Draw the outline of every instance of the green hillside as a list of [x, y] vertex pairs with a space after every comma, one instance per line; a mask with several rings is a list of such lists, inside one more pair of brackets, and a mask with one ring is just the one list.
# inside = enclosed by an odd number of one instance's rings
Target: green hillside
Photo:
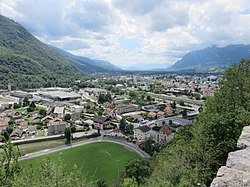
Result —
[[0, 15], [0, 81], [0, 87], [5, 87], [9, 83], [20, 88], [26, 87], [31, 88], [42, 86], [66, 86], [71, 83], [82, 75], [76, 68], [71, 65], [62, 57], [58, 54], [54, 52], [28, 32], [24, 27], [10, 19]]
[[168, 69], [171, 70], [176, 71], [191, 70], [197, 72], [222, 72], [228, 67], [233, 64], [237, 64], [241, 59], [250, 57], [250, 45], [236, 44], [234, 45], [229, 45], [225, 47], [218, 47], [214, 46], [208, 47], [204, 49], [195, 51], [192, 51], [183, 56], [182, 59], [177, 61], [173, 66]]

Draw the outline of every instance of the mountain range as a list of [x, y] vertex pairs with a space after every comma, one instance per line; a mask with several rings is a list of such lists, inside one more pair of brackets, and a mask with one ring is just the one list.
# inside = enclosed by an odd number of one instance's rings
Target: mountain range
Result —
[[234, 45], [229, 45], [225, 47], [218, 47], [214, 46], [208, 47], [204, 49], [195, 51], [192, 51], [183, 56], [181, 60], [178, 61], [172, 66], [167, 70], [170, 70], [175, 71], [190, 70], [198, 72], [216, 72], [225, 70], [225, 68], [233, 64], [238, 63], [239, 63], [242, 58], [249, 58], [250, 56], [250, 45], [236, 44]]
[[109, 72], [115, 70], [121, 70], [107, 61], [90, 59], [90, 58], [76, 56], [54, 47], [44, 44], [35, 37], [20, 24], [4, 16], [0, 15], [0, 81], [1, 79], [0, 88], [5, 86], [10, 83], [15, 87], [21, 88], [26, 87], [30, 88], [44, 86], [67, 86], [75, 80], [81, 78], [87, 72], [91, 73], [98, 72]]
[[[10, 83], [19, 88], [31, 88], [45, 86], [70, 86], [74, 81], [79, 79], [86, 75], [86, 73], [111, 73], [117, 71], [124, 71], [120, 68], [107, 61], [88, 58], [74, 55], [56, 47], [50, 46], [41, 42], [22, 26], [16, 22], [6, 17], [0, 15], [0, 81], [0, 88], [6, 87]], [[177, 61], [174, 65], [164, 71], [181, 71], [185, 70], [197, 72], [214, 72], [223, 71], [225, 68], [234, 63], [238, 63], [240, 59], [250, 57], [250, 45], [240, 45], [231, 45], [224, 47], [215, 47], [217, 46], [208, 47], [202, 50], [192, 51], [183, 56], [181, 60]], [[142, 66], [147, 69], [146, 65]]]
[[48, 45], [50, 49], [59, 54], [71, 64], [77, 68], [82, 71], [91, 73], [104, 72], [120, 71], [122, 70], [111, 63], [107, 61], [101, 60], [91, 59], [91, 58], [74, 55], [59, 48], [49, 45]]

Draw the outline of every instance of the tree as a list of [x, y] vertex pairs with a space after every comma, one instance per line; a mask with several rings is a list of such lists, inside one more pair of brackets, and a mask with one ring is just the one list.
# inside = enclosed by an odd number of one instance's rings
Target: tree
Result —
[[187, 110], [185, 109], [183, 109], [182, 113], [182, 117], [185, 118], [187, 118]]
[[132, 160], [127, 163], [125, 167], [125, 171], [124, 176], [126, 178], [133, 178], [138, 182], [136, 183], [140, 184], [144, 183], [146, 179], [150, 176], [151, 172], [150, 164], [149, 160], [145, 159], [135, 159], [137, 160]]
[[16, 103], [14, 103], [13, 108], [16, 109], [20, 108], [22, 106], [20, 104]]
[[27, 112], [33, 112], [34, 110], [34, 108], [32, 107], [28, 107], [27, 110]]
[[185, 104], [183, 100], [180, 100], [179, 103], [181, 106], [185, 106]]
[[71, 128], [71, 132], [73, 133], [76, 132], [76, 128], [73, 124], [70, 128]]
[[146, 99], [148, 99], [146, 100], [150, 102], [152, 99], [150, 95], [147, 95]]
[[7, 131], [9, 135], [13, 132], [13, 127], [12, 126], [8, 126], [6, 129], [6, 131]]
[[36, 107], [36, 105], [34, 101], [32, 101], [29, 106], [31, 108], [35, 109]]
[[122, 118], [119, 125], [119, 129], [123, 131], [124, 133], [126, 126], [126, 121], [125, 117], [122, 117]]
[[41, 108], [39, 111], [39, 115], [46, 116], [47, 112], [44, 108]]
[[97, 181], [97, 186], [100, 187], [108, 187], [108, 186], [104, 179], [102, 179], [102, 178]]
[[26, 96], [23, 100], [23, 105], [22, 106], [24, 107], [29, 106], [30, 103], [27, 97]]
[[138, 184], [135, 178], [134, 177], [132, 178], [124, 178], [121, 185], [123, 187], [138, 187]]
[[70, 121], [71, 117], [71, 115], [70, 114], [66, 114], [64, 117], [64, 121]]
[[170, 103], [171, 107], [171, 108], [176, 109], [176, 102], [174, 101]]
[[2, 141], [4, 142], [8, 142], [6, 141], [10, 140], [10, 134], [5, 130], [1, 132], [2, 137]]
[[147, 140], [142, 143], [142, 146], [145, 152], [146, 152], [150, 155], [152, 156], [156, 153], [159, 152], [162, 147], [153, 140], [151, 139]]
[[146, 186], [153, 186], [156, 184], [159, 186], [197, 186], [198, 184], [201, 186], [208, 186], [211, 184], [211, 180], [215, 177], [219, 167], [225, 164], [229, 152], [236, 150], [237, 141], [242, 131], [244, 125], [250, 124], [250, 94], [250, 59], [240, 61], [242, 62], [238, 65], [234, 65], [227, 69], [219, 85], [220, 89], [216, 92], [214, 97], [208, 97], [208, 98], [203, 110], [195, 120], [192, 128], [187, 127], [178, 129], [176, 137], [167, 143], [167, 148], [157, 155], [152, 164], [154, 167], [153, 172]]
[[71, 88], [75, 91], [78, 91], [79, 89], [80, 88], [76, 85], [75, 85]]
[[65, 130], [64, 134], [66, 139], [66, 143], [71, 143], [71, 128], [69, 127], [68, 126]]
[[12, 126], [17, 123], [15, 121], [14, 119], [11, 119], [8, 123], [9, 126]]
[[1, 186], [11, 186], [11, 184], [15, 176], [19, 171], [20, 169], [18, 161], [18, 157], [19, 155], [15, 148], [14, 150], [12, 143], [11, 145], [11, 143], [9, 139], [5, 144], [3, 144], [1, 148], [2, 150], [0, 153], [0, 176]]

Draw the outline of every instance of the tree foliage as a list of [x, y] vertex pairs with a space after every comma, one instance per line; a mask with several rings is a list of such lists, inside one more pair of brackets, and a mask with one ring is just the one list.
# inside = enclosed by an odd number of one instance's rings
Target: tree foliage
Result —
[[67, 144], [68, 143], [71, 143], [71, 128], [69, 127], [68, 126], [65, 130], [64, 134], [66, 139]]
[[201, 113], [196, 119], [192, 128], [185, 128], [179, 130], [176, 137], [168, 143], [165, 149], [157, 155], [152, 164], [153, 168], [153, 172], [150, 178], [147, 182], [146, 186], [197, 186], [198, 184], [201, 186], [209, 186], [212, 180], [215, 176], [220, 166], [225, 164], [229, 152], [236, 150], [236, 144], [243, 127], [250, 124], [250, 69], [249, 71], [250, 58], [242, 61], [239, 65], [235, 65], [228, 69], [226, 71], [220, 83], [220, 88], [214, 97], [208, 97], [206, 105]]
[[140, 184], [144, 183], [147, 178], [151, 174], [150, 161], [147, 159], [135, 159], [137, 160], [133, 160], [129, 161], [125, 167], [124, 178], [127, 179], [125, 178], [135, 179], [136, 181], [136, 183]]
[[49, 159], [43, 160], [42, 164], [38, 168], [37, 170], [33, 169], [32, 165], [29, 167], [22, 168], [19, 164], [18, 159], [19, 154], [13, 146], [9, 140], [7, 143], [3, 145], [0, 154], [0, 186], [9, 187], [29, 186], [36, 187], [43, 187], [47, 186], [54, 187], [59, 187], [57, 186], [64, 187], [72, 186], [79, 187], [91, 187], [96, 185], [90, 180], [86, 180], [87, 178], [79, 170], [75, 164], [71, 172], [65, 170], [64, 164], [63, 160], [59, 157], [57, 162], [53, 162]]

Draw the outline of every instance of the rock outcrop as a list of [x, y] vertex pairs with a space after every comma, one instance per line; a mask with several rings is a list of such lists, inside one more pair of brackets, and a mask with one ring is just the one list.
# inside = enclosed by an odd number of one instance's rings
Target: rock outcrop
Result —
[[226, 164], [226, 166], [223, 166], [218, 170], [216, 178], [212, 182], [210, 187], [250, 187], [250, 126], [245, 126], [247, 127], [244, 127], [241, 135], [238, 141], [237, 146], [240, 150], [238, 150], [234, 152], [229, 153], [228, 158]]

